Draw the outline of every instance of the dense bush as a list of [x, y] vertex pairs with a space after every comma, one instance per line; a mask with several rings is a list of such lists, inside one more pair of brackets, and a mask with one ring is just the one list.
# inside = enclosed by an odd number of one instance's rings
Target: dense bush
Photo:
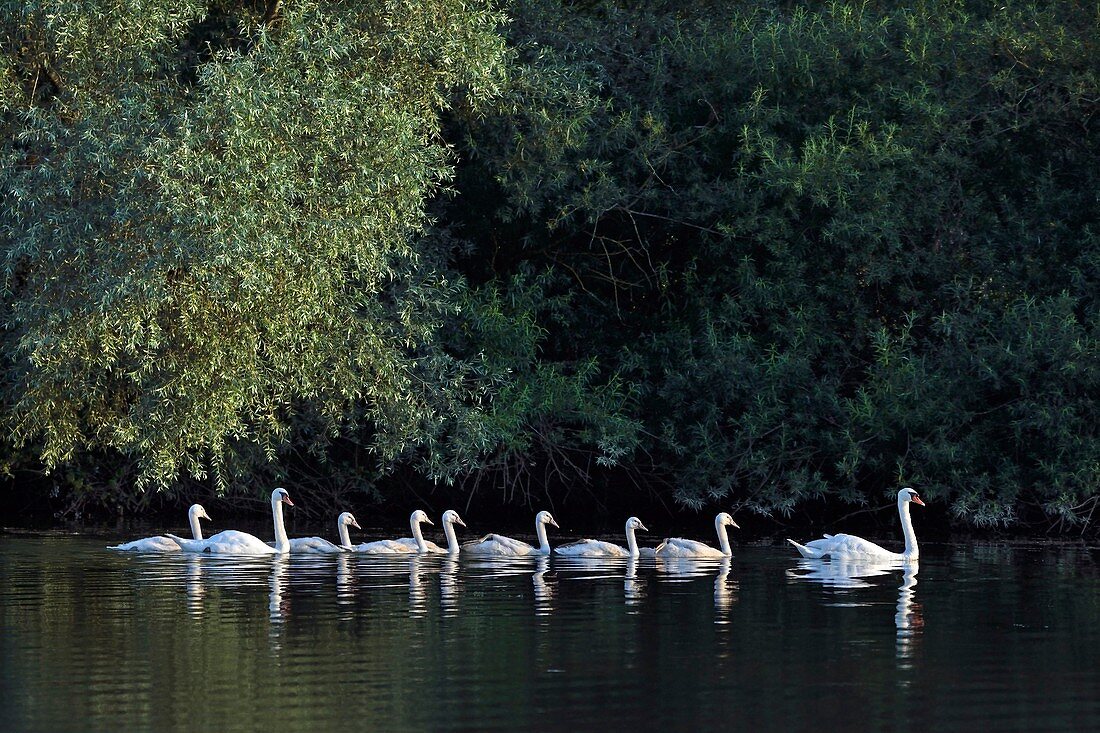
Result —
[[439, 483], [462, 495], [495, 484], [507, 499], [555, 496], [582, 483], [594, 498], [632, 491], [696, 507], [719, 502], [782, 513], [815, 496], [877, 502], [902, 483], [916, 485], [967, 521], [986, 524], [1042, 515], [1070, 524], [1089, 518], [1099, 496], [1098, 389], [1100, 14], [1084, 4], [693, 2], [518, 2], [303, 2], [75, 3], [5, 2], [0, 80], [0, 246], [4, 251], [5, 403], [13, 438], [5, 465], [49, 469], [95, 501], [135, 501], [136, 488], [178, 488], [214, 480], [223, 491], [284, 478], [331, 497], [364, 490], [390, 496], [410, 480]]

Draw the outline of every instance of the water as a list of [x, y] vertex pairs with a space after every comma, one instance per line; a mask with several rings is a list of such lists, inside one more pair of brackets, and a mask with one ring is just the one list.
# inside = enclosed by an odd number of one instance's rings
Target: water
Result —
[[732, 562], [621, 562], [330, 557], [236, 560], [181, 555], [135, 556], [108, 552], [102, 538], [0, 536], [0, 731], [132, 731], [527, 730], [550, 731], [625, 730], [1067, 731], [1100, 730], [1100, 598], [1096, 552], [1079, 545], [924, 545], [918, 573], [885, 567], [831, 565], [801, 560], [781, 546], [737, 546]]

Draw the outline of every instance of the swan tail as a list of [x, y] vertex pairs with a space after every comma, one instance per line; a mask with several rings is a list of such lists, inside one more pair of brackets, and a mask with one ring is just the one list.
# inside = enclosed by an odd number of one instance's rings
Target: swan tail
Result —
[[820, 559], [824, 557], [825, 553], [819, 549], [808, 547], [798, 543], [791, 539], [786, 540], [796, 548], [803, 557], [811, 559]]

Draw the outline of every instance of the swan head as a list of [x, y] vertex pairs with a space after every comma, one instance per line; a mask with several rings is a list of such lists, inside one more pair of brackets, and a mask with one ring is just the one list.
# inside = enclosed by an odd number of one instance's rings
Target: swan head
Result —
[[434, 523], [431, 521], [426, 512], [418, 509], [411, 514], [410, 522], [414, 524], [419, 523], [426, 523], [434, 526]]
[[549, 511], [540, 511], [536, 516], [536, 524], [548, 524], [558, 528], [560, 527]]
[[279, 487], [274, 490], [271, 496], [272, 504], [283, 503], [289, 506], [293, 507], [294, 505], [290, 498], [289, 493], [285, 488]]
[[204, 508], [199, 504], [193, 504], [188, 511], [189, 515], [201, 519], [205, 519], [209, 521], [212, 521]]
[[447, 510], [442, 517], [442, 522], [445, 524], [458, 524], [466, 528], [466, 524], [455, 510]]
[[899, 503], [910, 502], [915, 503], [922, 506], [926, 506], [925, 502], [920, 498], [918, 494], [914, 489], [906, 487], [900, 490], [898, 494], [898, 499]]
[[723, 526], [729, 526], [740, 529], [739, 525], [735, 522], [730, 514], [725, 512], [717, 514], [715, 521], [716, 526], [720, 527]]
[[349, 512], [344, 512], [339, 515], [338, 520], [338, 525], [345, 525], [361, 529], [361, 528], [354, 516]]
[[627, 521], [626, 526], [627, 530], [636, 530], [649, 531], [640, 519], [632, 516]]

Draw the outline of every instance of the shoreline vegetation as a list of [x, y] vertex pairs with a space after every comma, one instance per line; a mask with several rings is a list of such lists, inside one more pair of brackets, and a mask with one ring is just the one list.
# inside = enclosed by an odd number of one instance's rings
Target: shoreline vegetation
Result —
[[911, 485], [930, 503], [921, 530], [1091, 533], [1100, 496], [1100, 6], [1073, 2], [688, 2], [397, 0], [385, 3], [240, 0], [34, 0], [0, 0], [0, 213], [3, 435], [0, 447], [4, 524], [109, 521], [143, 515], [169, 522], [193, 500], [223, 506], [225, 520], [247, 515], [274, 486], [288, 486], [311, 526], [323, 527], [338, 507], [399, 517], [402, 511], [470, 507], [505, 524], [545, 506], [593, 518], [587, 526], [630, 514], [691, 526], [722, 509], [771, 527], [891, 527], [890, 496]]

